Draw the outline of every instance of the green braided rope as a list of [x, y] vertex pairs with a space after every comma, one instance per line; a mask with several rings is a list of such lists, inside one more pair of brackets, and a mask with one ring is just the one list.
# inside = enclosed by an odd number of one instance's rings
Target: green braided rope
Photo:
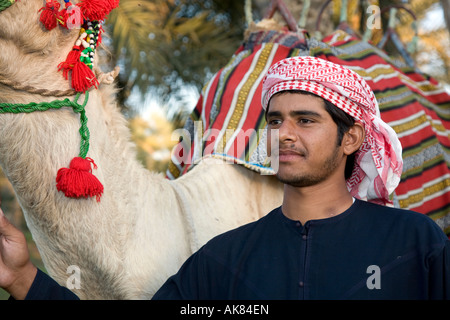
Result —
[[89, 148], [89, 142], [90, 134], [89, 130], [87, 126], [87, 118], [85, 110], [85, 107], [88, 101], [89, 93], [86, 91], [84, 103], [80, 105], [77, 102], [81, 94], [82, 93], [78, 93], [73, 101], [71, 101], [67, 98], [63, 100], [55, 100], [51, 102], [47, 102], [23, 104], [0, 103], [0, 114], [8, 113], [12, 113], [16, 114], [21, 113], [29, 113], [37, 111], [46, 111], [50, 109], [60, 109], [63, 107], [71, 107], [75, 113], [80, 113], [80, 118], [81, 126], [79, 132], [81, 137], [80, 150], [79, 157], [86, 158]]
[[16, 0], [0, 0], [0, 12], [6, 9], [12, 5]]

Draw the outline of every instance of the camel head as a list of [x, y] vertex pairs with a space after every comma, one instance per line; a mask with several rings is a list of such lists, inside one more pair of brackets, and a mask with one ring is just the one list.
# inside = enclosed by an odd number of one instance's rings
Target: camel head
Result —
[[[0, 45], [2, 52], [0, 59], [0, 101], [2, 105], [0, 111], [0, 126], [4, 133], [0, 145], [7, 148], [18, 143], [14, 137], [19, 129], [28, 131], [43, 127], [43, 118], [55, 124], [68, 123], [60, 118], [63, 113], [47, 112], [43, 115], [28, 117], [12, 117], [12, 114], [27, 113], [72, 107], [74, 112], [79, 114], [79, 120], [81, 127], [73, 132], [80, 132], [81, 140], [79, 155], [75, 160], [80, 161], [89, 173], [91, 165], [96, 167], [87, 154], [89, 147], [89, 132], [86, 113], [95, 112], [98, 119], [103, 109], [97, 108], [92, 109], [93, 105], [105, 106], [104, 96], [97, 94], [97, 89], [89, 96], [90, 88], [98, 88], [99, 82], [95, 73], [95, 51], [101, 39], [101, 23], [109, 12], [118, 5], [118, 0], [85, 0], [75, 1], [65, 0], [62, 4], [57, 0], [0, 0]], [[80, 190], [87, 186], [76, 183], [70, 183], [60, 189], [68, 195], [75, 195], [67, 190], [67, 186]], [[95, 195], [99, 195], [103, 189], [100, 183], [95, 180]], [[42, 140], [61, 135], [59, 133], [50, 135], [41, 130]], [[74, 179], [61, 179], [57, 176], [58, 186], [64, 185]], [[60, 155], [65, 154], [61, 148], [56, 154]], [[104, 75], [99, 81], [108, 83], [109, 78], [103, 81]], [[78, 100], [81, 93], [85, 94], [80, 102]], [[14, 119], [15, 125], [11, 124], [10, 119]], [[57, 142], [58, 147], [62, 147], [61, 142]], [[65, 96], [65, 100], [56, 99]], [[10, 130], [5, 127], [8, 122]], [[88, 111], [88, 100], [91, 107]], [[29, 141], [35, 140], [30, 136]], [[25, 108], [19, 106], [24, 103]], [[88, 195], [94, 195], [93, 191]]]
[[[61, 49], [76, 37], [78, 31], [74, 29], [55, 28], [49, 32], [39, 20], [41, 13], [38, 11], [45, 6], [45, 0], [17, 0], [11, 6], [0, 12], [0, 37], [1, 41], [11, 41], [25, 53], [31, 54], [36, 53], [46, 55], [56, 50]], [[12, 0], [3, 0], [7, 2]]]
[[[5, 78], [12, 82], [35, 88], [44, 88], [48, 90], [69, 90], [74, 86], [67, 81], [67, 73], [60, 72], [59, 64], [65, 61], [79, 38], [83, 20], [81, 16], [87, 17], [85, 13], [81, 14], [84, 5], [93, 5], [98, 7], [98, 2], [111, 4], [106, 14], [114, 7], [118, 5], [118, 0], [73, 0], [66, 2], [62, 0], [0, 0], [0, 45], [2, 52], [0, 59], [0, 85]], [[61, 19], [61, 12], [65, 12], [65, 19]], [[14, 2], [8, 7], [3, 4]], [[88, 88], [83, 88], [83, 92]]]
[[[44, 0], [17, 0], [11, 6], [0, 12], [0, 46], [2, 50], [0, 57], [0, 80], [5, 78], [14, 82], [40, 89], [44, 88], [50, 90], [70, 90], [70, 84], [58, 70], [58, 64], [64, 60], [76, 40], [79, 30], [58, 27], [48, 31], [39, 20], [40, 16], [39, 10], [46, 4]], [[5, 102], [11, 102], [10, 97], [4, 97]], [[15, 91], [12, 96], [18, 96]]]

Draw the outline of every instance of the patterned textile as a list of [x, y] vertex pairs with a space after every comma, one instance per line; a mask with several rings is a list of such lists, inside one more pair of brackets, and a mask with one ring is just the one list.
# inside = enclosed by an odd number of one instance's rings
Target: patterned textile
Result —
[[355, 165], [351, 176], [347, 181], [347, 186], [351, 194], [356, 198], [384, 205], [393, 203], [388, 198], [398, 185], [402, 171], [401, 146], [394, 130], [381, 120], [377, 101], [370, 87], [358, 74], [340, 65], [315, 57], [293, 57], [282, 60], [274, 64], [269, 70], [262, 83], [262, 106], [264, 110], [267, 108], [270, 98], [278, 92], [289, 90], [301, 90], [313, 93], [329, 101], [361, 123], [365, 129], [365, 139], [360, 149], [355, 156]]
[[185, 126], [187, 134], [174, 150], [167, 174], [168, 179], [174, 179], [185, 173], [204, 157], [219, 157], [231, 162], [241, 164], [264, 175], [274, 173], [267, 161], [265, 150], [266, 141], [264, 111], [261, 107], [261, 81], [271, 65], [284, 58], [295, 56], [315, 56], [344, 66], [354, 71], [365, 79], [375, 94], [380, 108], [381, 118], [395, 130], [403, 147], [403, 171], [399, 185], [392, 196], [395, 207], [409, 209], [429, 215], [446, 233], [450, 233], [450, 96], [433, 78], [391, 60], [384, 52], [339, 30], [321, 41], [307, 37], [306, 33], [261, 31], [251, 34], [246, 42], [242, 44], [225, 67], [217, 72], [204, 88], [200, 98]]

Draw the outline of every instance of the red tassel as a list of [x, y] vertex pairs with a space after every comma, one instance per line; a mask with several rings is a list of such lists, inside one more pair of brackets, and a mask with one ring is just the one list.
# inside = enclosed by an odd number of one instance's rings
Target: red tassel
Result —
[[85, 0], [77, 4], [80, 8], [85, 18], [92, 21], [101, 21], [105, 19], [112, 9], [116, 8], [119, 4], [119, 0], [91, 0], [87, 1]]
[[71, 162], [69, 168], [62, 168], [58, 170], [56, 181], [56, 186], [58, 190], [64, 192], [66, 197], [76, 198], [96, 196], [97, 201], [99, 201], [104, 189], [102, 184], [100, 182], [92, 173], [91, 165], [96, 169], [97, 167], [91, 158], [74, 157]]
[[84, 92], [93, 86], [97, 87], [99, 83], [94, 74], [92, 70], [86, 65], [80, 61], [75, 63], [75, 64], [72, 70], [72, 87], [75, 91], [80, 92]]
[[58, 65], [58, 69], [59, 71], [63, 70], [63, 75], [67, 81], [68, 78], [68, 73], [74, 68], [75, 64], [79, 62], [80, 60], [81, 54], [81, 50], [80, 46], [74, 46], [67, 56], [66, 60]]
[[59, 16], [59, 12], [60, 4], [55, 0], [46, 0], [46, 6], [40, 9], [39, 12], [42, 11], [40, 16], [40, 20], [43, 24], [47, 30], [51, 30], [56, 27], [57, 23], [57, 17]]

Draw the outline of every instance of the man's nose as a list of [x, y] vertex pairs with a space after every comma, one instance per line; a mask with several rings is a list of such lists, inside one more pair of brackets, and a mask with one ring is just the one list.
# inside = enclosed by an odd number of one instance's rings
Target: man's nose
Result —
[[297, 133], [295, 129], [295, 123], [289, 120], [286, 120], [282, 122], [282, 123], [278, 129], [279, 129], [279, 136], [280, 142], [292, 141], [296, 141], [297, 139]]

